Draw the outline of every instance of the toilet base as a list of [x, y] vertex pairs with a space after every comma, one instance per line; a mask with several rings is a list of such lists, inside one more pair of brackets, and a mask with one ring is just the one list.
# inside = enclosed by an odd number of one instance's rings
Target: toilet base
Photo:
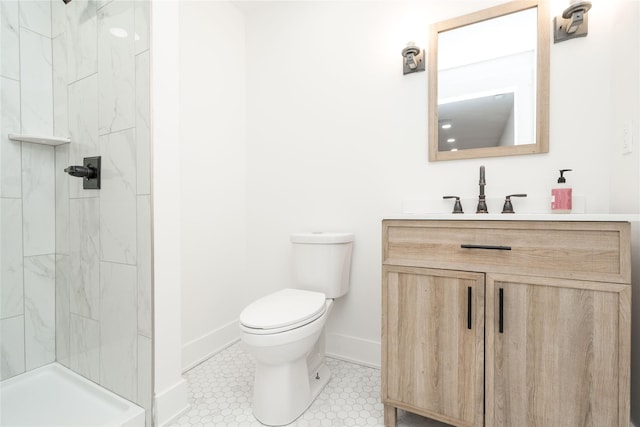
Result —
[[257, 365], [254, 387], [253, 413], [256, 419], [266, 426], [283, 426], [291, 423], [306, 411], [330, 380], [330, 372], [327, 366], [322, 362], [314, 372], [309, 373], [305, 357], [294, 363], [285, 366], [263, 365]]
[[318, 368], [316, 373], [310, 376], [311, 390], [311, 399], [305, 410], [314, 402], [317, 397], [328, 383], [331, 377], [330, 371], [326, 365], [323, 362]]

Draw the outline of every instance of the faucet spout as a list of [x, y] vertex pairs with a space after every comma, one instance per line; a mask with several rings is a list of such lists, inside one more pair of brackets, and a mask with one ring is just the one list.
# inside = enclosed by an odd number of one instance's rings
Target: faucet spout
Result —
[[479, 184], [480, 190], [479, 199], [477, 207], [476, 213], [488, 213], [486, 202], [485, 191], [486, 182], [485, 175], [485, 167], [483, 164], [480, 168], [480, 175]]

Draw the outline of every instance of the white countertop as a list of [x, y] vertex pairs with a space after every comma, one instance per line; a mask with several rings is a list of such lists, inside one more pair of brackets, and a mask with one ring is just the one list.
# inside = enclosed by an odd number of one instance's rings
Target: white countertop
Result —
[[400, 213], [396, 214], [385, 215], [382, 219], [393, 220], [468, 220], [499, 221], [567, 221], [612, 222], [640, 222], [640, 214], [540, 214], [471, 214], [442, 214], [426, 213], [422, 214], [418, 213]]

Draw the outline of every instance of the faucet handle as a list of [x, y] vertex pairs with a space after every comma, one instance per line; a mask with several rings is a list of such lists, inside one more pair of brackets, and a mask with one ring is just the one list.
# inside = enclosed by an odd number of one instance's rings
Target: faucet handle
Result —
[[460, 197], [458, 196], [443, 196], [443, 199], [455, 199], [454, 207], [452, 213], [455, 214], [464, 214], [463, 209], [460, 201]]
[[513, 206], [511, 201], [511, 197], [525, 197], [528, 195], [526, 194], [510, 194], [512, 195], [507, 195], [504, 204], [503, 208], [502, 213], [515, 213], [513, 209]]

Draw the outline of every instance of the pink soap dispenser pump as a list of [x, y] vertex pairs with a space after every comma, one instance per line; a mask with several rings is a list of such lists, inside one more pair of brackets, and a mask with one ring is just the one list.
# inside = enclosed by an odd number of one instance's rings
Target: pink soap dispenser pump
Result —
[[551, 192], [552, 194], [551, 209], [553, 213], [570, 213], [572, 209], [572, 189], [566, 182], [564, 175], [565, 172], [571, 171], [571, 169], [560, 169], [560, 176], [557, 181], [558, 184], [556, 188], [553, 188]]

